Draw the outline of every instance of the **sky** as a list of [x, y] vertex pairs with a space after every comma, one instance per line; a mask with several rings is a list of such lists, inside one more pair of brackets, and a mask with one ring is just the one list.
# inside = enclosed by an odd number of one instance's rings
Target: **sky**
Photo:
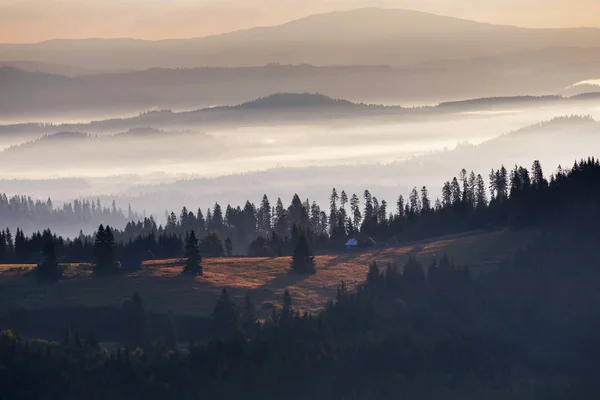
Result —
[[600, 0], [0, 0], [0, 43], [31, 43], [57, 38], [78, 38], [101, 37], [105, 38], [126, 37], [155, 40], [171, 38], [199, 37], [259, 26], [275, 25], [316, 13], [365, 7], [404, 8], [492, 23], [508, 24], [534, 28], [543, 27], [600, 26]]

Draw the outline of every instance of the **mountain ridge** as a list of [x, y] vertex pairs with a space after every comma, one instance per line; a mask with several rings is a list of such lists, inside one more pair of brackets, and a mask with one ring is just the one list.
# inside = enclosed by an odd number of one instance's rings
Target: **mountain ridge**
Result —
[[139, 129], [172, 130], [184, 130], [202, 128], [216, 129], [248, 126], [252, 125], [261, 126], [293, 124], [316, 124], [346, 120], [357, 122], [377, 118], [379, 122], [390, 122], [446, 115], [451, 116], [457, 113], [473, 112], [489, 110], [500, 111], [509, 110], [517, 106], [527, 107], [566, 104], [570, 102], [587, 102], [600, 100], [600, 93], [589, 93], [566, 97], [558, 95], [534, 96], [488, 97], [440, 103], [434, 106], [406, 107], [395, 105], [370, 104], [362, 102], [353, 102], [317, 93], [274, 93], [270, 95], [234, 105], [230, 105], [200, 108], [186, 111], [173, 111], [169, 109], [150, 110], [131, 117], [102, 119], [83, 123], [65, 123], [61, 124], [41, 123], [30, 123], [6, 125], [0, 125], [0, 135], [43, 134], [51, 134], [62, 131], [77, 132], [85, 132], [90, 134], [117, 133]]
[[[60, 39], [25, 45], [13, 44], [0, 45], [0, 61], [18, 60], [29, 61], [60, 62], [79, 67], [104, 69], [108, 67], [128, 69], [140, 69], [154, 67], [238, 66], [259, 65], [271, 62], [294, 63], [309, 63], [317, 65], [356, 64], [372, 63], [377, 64], [403, 65], [445, 57], [460, 58], [497, 54], [510, 50], [529, 50], [550, 45], [571, 45], [579, 47], [592, 47], [600, 43], [600, 28], [584, 28], [534, 29], [484, 23], [410, 10], [394, 9], [363, 8], [355, 10], [317, 14], [278, 25], [254, 28], [198, 38], [152, 41], [136, 39]], [[397, 52], [390, 54], [392, 47]]]

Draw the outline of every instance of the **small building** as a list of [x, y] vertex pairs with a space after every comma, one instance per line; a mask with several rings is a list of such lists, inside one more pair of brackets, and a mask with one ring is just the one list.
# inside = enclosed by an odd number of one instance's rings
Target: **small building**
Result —
[[345, 245], [346, 250], [349, 250], [358, 248], [358, 240], [354, 238], [352, 238], [348, 240]]

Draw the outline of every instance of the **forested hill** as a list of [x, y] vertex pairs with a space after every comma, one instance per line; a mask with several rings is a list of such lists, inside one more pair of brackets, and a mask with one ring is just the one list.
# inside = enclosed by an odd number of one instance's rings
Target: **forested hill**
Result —
[[[485, 175], [462, 169], [458, 175], [441, 183], [441, 197], [433, 197], [426, 186], [414, 187], [407, 199], [400, 195], [394, 199], [379, 199], [366, 190], [359, 194], [333, 189], [329, 205], [321, 205], [295, 194], [288, 207], [281, 199], [271, 199], [265, 194], [258, 205], [248, 201], [242, 206], [223, 205], [218, 202], [211, 208], [203, 210], [192, 205], [166, 215], [166, 224], [161, 226], [152, 218], [127, 223], [124, 230], [112, 227], [119, 250], [114, 250], [125, 258], [135, 258], [139, 264], [153, 255], [162, 258], [175, 258], [184, 256], [184, 237], [192, 231], [200, 238], [210, 237], [216, 244], [207, 252], [219, 256], [226, 255], [224, 241], [228, 239], [230, 246], [229, 253], [265, 257], [291, 254], [299, 237], [305, 236], [313, 251], [320, 253], [340, 251], [349, 238], [357, 238], [362, 245], [367, 246], [371, 243], [398, 243], [476, 230], [551, 226], [564, 209], [579, 201], [593, 201], [599, 196], [600, 168], [597, 159], [592, 158], [576, 163], [571, 167], [559, 167], [553, 174], [545, 175], [540, 161], [534, 161], [530, 167], [516, 166], [510, 169], [502, 165]], [[95, 237], [88, 235], [65, 241], [59, 240], [57, 252], [71, 262], [93, 261]], [[0, 235], [0, 252], [5, 261], [32, 262], [31, 254], [36, 255], [41, 251], [41, 242], [32, 238], [21, 242], [28, 250], [17, 253], [17, 249], [6, 235]]]
[[[224, 289], [215, 301], [211, 319], [176, 318], [152, 313], [143, 306], [148, 295], [136, 292], [117, 309], [79, 310], [80, 315], [97, 316], [122, 334], [112, 350], [101, 348], [94, 333], [67, 330], [61, 343], [25, 340], [9, 330], [0, 335], [0, 375], [7, 398], [45, 399], [49, 397], [114, 399], [141, 398], [279, 399], [283, 393], [289, 399], [386, 399], [400, 396], [406, 399], [588, 399], [600, 396], [598, 379], [600, 346], [596, 333], [600, 328], [600, 255], [598, 251], [600, 210], [600, 162], [589, 158], [544, 180], [537, 165], [530, 174], [524, 167], [511, 173], [502, 168], [492, 174], [493, 201], [470, 208], [469, 189], [463, 197], [459, 181], [450, 183], [450, 203], [432, 210], [427, 202], [411, 199], [403, 225], [408, 232], [416, 227], [434, 229], [443, 220], [452, 228], [459, 221], [538, 226], [545, 234], [493, 270], [474, 275], [468, 266], [458, 265], [444, 256], [426, 266], [413, 259], [404, 265], [372, 263], [362, 285], [351, 291], [342, 281], [333, 300], [316, 316], [296, 312], [294, 292], [284, 291], [280, 305], [273, 306], [270, 317], [259, 325], [251, 296], [239, 302]], [[96, 297], [101, 283], [119, 284], [119, 277], [94, 276], [84, 281], [94, 283]], [[27, 321], [27, 312], [12, 310], [13, 321]], [[305, 279], [307, 275], [290, 271], [289, 279]], [[191, 343], [178, 343], [178, 334], [193, 338]], [[179, 279], [196, 279], [196, 286], [202, 279], [182, 275]], [[96, 250], [110, 250], [100, 241]], [[161, 301], [177, 294], [164, 292]]]

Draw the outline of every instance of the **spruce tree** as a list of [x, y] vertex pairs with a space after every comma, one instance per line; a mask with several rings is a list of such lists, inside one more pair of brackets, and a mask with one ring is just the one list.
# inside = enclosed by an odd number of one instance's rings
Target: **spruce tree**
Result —
[[96, 234], [94, 246], [94, 255], [96, 261], [94, 271], [95, 275], [109, 275], [118, 272], [120, 265], [117, 259], [117, 254], [116, 243], [111, 228], [108, 226], [104, 227], [100, 225]]
[[225, 241], [225, 251], [227, 256], [230, 257], [231, 257], [233, 253], [232, 244], [231, 238], [228, 236]]
[[214, 337], [226, 339], [232, 337], [238, 326], [239, 313], [235, 304], [231, 301], [225, 288], [224, 288], [215, 306], [211, 315], [212, 325], [212, 330]]
[[286, 289], [283, 296], [282, 307], [279, 319], [279, 325], [288, 325], [291, 321], [294, 316], [294, 312], [292, 308], [292, 299], [288, 289]]
[[147, 323], [145, 310], [140, 296], [138, 292], [135, 292], [132, 298], [125, 301], [123, 305], [123, 315], [125, 319], [125, 345], [135, 349], [138, 347], [142, 348], [148, 345]]
[[61, 278], [62, 274], [62, 270], [58, 263], [56, 253], [54, 240], [52, 234], [48, 229], [43, 232], [43, 241], [44, 241], [42, 253], [42, 259], [36, 269], [36, 273], [39, 279], [43, 281], [55, 281]]
[[244, 307], [243, 308], [240, 316], [241, 324], [241, 328], [243, 332], [246, 337], [252, 337], [255, 333], [258, 327], [257, 322], [255, 311], [255, 307], [251, 300], [250, 296], [248, 293], [245, 297]]
[[300, 273], [312, 273], [316, 272], [316, 265], [314, 259], [314, 257], [310, 251], [305, 235], [299, 235], [293, 254], [292, 258], [291, 267], [295, 272]]
[[203, 274], [203, 269], [201, 264], [202, 260], [202, 257], [200, 253], [198, 244], [198, 240], [193, 229], [189, 235], [186, 234], [186, 243], [185, 247], [186, 255], [186, 261], [184, 266], [183, 273], [195, 276]]

